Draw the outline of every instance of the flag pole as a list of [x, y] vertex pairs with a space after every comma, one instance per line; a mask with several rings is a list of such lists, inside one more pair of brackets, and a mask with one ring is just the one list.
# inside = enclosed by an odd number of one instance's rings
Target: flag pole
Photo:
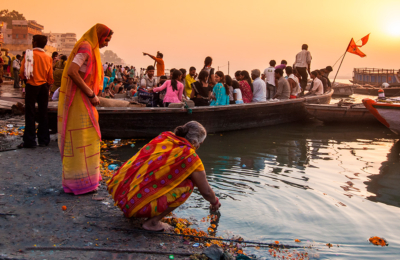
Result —
[[332, 86], [334, 85], [336, 78], [340, 69], [344, 59], [347, 53], [347, 51], [350, 45], [352, 40], [354, 39], [352, 38], [349, 43], [347, 48], [346, 49], [345, 53], [344, 54], [338, 69], [335, 76], [334, 80], [332, 84]]

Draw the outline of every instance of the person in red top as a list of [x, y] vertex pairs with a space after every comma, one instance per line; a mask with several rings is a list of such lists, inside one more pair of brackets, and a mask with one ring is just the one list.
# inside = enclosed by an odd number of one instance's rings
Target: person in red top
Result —
[[163, 59], [163, 54], [159, 52], [157, 52], [157, 56], [156, 57], [147, 53], [144, 53], [143, 51], [143, 55], [147, 55], [153, 59], [156, 63], [157, 73], [156, 77], [159, 77], [165, 75], [165, 67]]
[[[48, 145], [50, 141], [50, 137], [48, 123], [47, 111], [49, 95], [49, 86], [54, 82], [53, 77], [53, 59], [45, 53], [44, 48], [47, 43], [47, 37], [43, 35], [34, 35], [32, 41], [33, 51], [31, 52], [27, 50], [26, 54], [21, 64], [20, 77], [26, 81], [25, 110], [25, 130], [22, 143], [17, 148], [35, 148], [37, 145], [36, 141], [35, 118], [35, 103], [38, 103], [38, 119], [39, 124], [37, 134], [39, 146], [43, 147]], [[27, 63], [27, 68], [25, 68], [25, 63]], [[27, 73], [24, 72], [28, 67]]]

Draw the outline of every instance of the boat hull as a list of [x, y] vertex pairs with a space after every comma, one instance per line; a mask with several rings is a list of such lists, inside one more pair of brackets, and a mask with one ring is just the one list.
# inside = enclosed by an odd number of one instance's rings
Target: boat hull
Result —
[[390, 130], [398, 135], [400, 135], [400, 104], [384, 103], [377, 102], [373, 100], [369, 99], [363, 99], [363, 103], [368, 110], [383, 124], [390, 129]]
[[315, 118], [326, 123], [335, 123], [358, 124], [374, 124], [380, 122], [370, 113], [368, 109], [364, 107], [362, 108], [358, 107], [346, 106], [339, 107], [337, 104], [327, 105], [307, 104], [306, 107], [308, 113]]
[[[308, 114], [305, 108], [305, 103], [327, 104], [330, 102], [333, 91], [322, 95], [276, 102], [263, 102], [235, 105], [208, 107], [194, 107], [190, 115], [186, 109], [176, 108], [104, 108], [98, 107], [99, 117], [99, 121], [102, 137], [107, 139], [126, 138], [153, 137], [163, 131], [172, 131], [178, 126], [193, 120], [200, 122], [206, 128], [209, 133], [236, 130], [273, 125], [297, 121], [307, 118]], [[52, 129], [57, 129], [57, 106], [49, 106], [49, 121]]]
[[353, 89], [351, 85], [347, 86], [334, 87], [332, 88], [334, 91], [333, 96], [346, 97], [353, 95]]
[[[378, 92], [379, 88], [354, 88], [353, 90], [355, 95], [356, 94], [367, 95], [378, 96]], [[400, 88], [385, 88], [384, 91], [386, 97], [393, 97], [400, 96]]]

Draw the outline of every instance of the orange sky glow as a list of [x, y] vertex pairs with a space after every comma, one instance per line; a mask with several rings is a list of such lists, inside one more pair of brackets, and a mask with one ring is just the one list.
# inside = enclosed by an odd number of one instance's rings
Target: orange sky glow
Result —
[[[369, 43], [360, 49], [368, 56], [364, 58], [348, 53], [337, 78], [351, 78], [353, 67], [375, 67], [393, 69], [400, 69], [400, 0], [351, 0], [319, 1], [309, 0], [302, 1], [294, 0], [278, 1], [256, 0], [241, 1], [235, 0], [173, 0], [139, 1], [135, 0], [111, 1], [98, 0], [40, 1], [18, 0], [20, 1], [2, 1], [1, 9], [17, 10], [29, 20], [35, 20], [45, 27], [45, 32], [74, 32], [79, 37], [94, 24], [102, 23], [108, 26], [115, 32], [108, 48], [116, 53], [128, 63], [140, 68], [152, 64], [152, 59], [143, 56], [142, 51], [155, 54], [159, 50], [164, 54], [166, 68], [188, 68], [192, 66], [200, 69], [206, 56], [213, 56], [213, 66], [227, 73], [229, 60], [231, 76], [237, 70], [265, 69], [272, 58], [279, 64], [283, 58], [293, 65], [295, 54], [300, 51], [302, 43], [307, 43], [313, 58], [310, 69], [317, 69], [332, 65], [344, 52], [352, 36], [356, 41], [371, 32]], [[338, 62], [331, 76], [337, 72]]]

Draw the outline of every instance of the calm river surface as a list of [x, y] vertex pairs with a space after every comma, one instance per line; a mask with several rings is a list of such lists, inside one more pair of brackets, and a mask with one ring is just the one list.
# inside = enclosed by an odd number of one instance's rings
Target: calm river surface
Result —
[[[325, 125], [318, 121], [312, 121], [209, 135], [198, 152], [205, 166], [209, 181], [222, 203], [221, 214], [217, 229], [217, 236], [239, 235], [246, 239], [270, 243], [276, 240], [286, 244], [309, 245], [314, 246], [310, 253], [320, 259], [400, 259], [400, 142], [398, 137], [382, 125], [362, 126]], [[207, 202], [196, 191], [181, 208], [175, 212], [180, 217], [192, 217], [199, 220], [209, 214]], [[125, 161], [132, 157], [148, 140], [137, 142], [136, 147], [122, 147], [115, 151], [121, 161]], [[388, 247], [374, 246], [367, 241], [372, 236], [384, 237], [389, 243]], [[244, 251], [256, 255], [261, 259], [270, 259], [267, 249], [255, 250], [248, 249]], [[301, 239], [301, 244], [294, 243], [294, 239]], [[326, 243], [334, 244], [332, 248], [327, 248]]]

